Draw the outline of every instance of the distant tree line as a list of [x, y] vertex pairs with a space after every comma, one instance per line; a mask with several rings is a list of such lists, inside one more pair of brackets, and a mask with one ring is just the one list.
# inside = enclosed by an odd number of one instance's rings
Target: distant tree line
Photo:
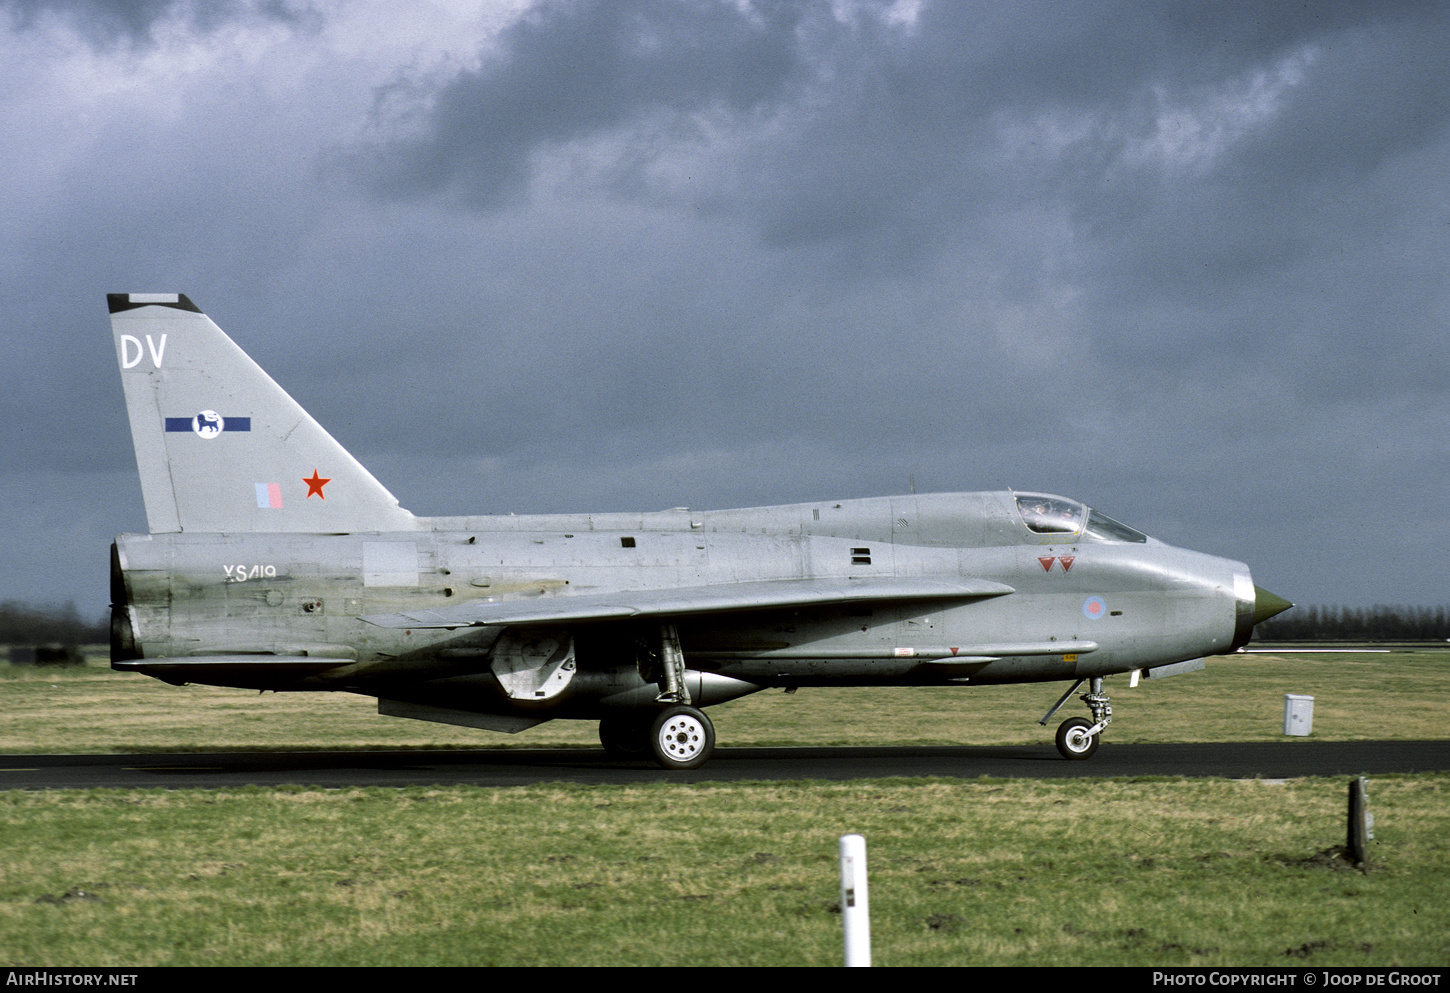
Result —
[[1255, 641], [1359, 641], [1442, 642], [1450, 638], [1450, 606], [1422, 607], [1376, 605], [1366, 608], [1315, 606], [1298, 606], [1256, 626], [1254, 636]]
[[72, 646], [83, 644], [104, 643], [109, 640], [109, 620], [105, 617], [90, 622], [82, 618], [73, 601], [61, 607], [38, 607], [14, 601], [0, 602], [0, 645], [39, 645], [56, 644]]

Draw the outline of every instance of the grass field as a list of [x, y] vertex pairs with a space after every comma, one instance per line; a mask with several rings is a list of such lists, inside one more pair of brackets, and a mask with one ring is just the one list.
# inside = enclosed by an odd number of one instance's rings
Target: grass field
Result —
[[[238, 749], [599, 746], [594, 722], [555, 721], [514, 736], [380, 716], [372, 699], [341, 693], [277, 694], [197, 686], [173, 687], [145, 677], [110, 671], [99, 649], [84, 667], [57, 669], [0, 665], [0, 753], [76, 753]], [[1128, 688], [1126, 676], [1106, 680], [1115, 716], [1106, 738], [1118, 742], [1282, 741], [1284, 693], [1314, 695], [1314, 740], [1438, 739], [1450, 735], [1450, 651], [1387, 654], [1251, 655], [1210, 660], [1206, 670]], [[1045, 729], [1035, 723], [1066, 687], [1063, 683], [989, 687], [803, 689], [794, 695], [770, 690], [710, 709], [720, 746], [982, 744], [1050, 742], [1054, 726], [1067, 716], [1087, 716], [1087, 708], [1074, 698]]]
[[[0, 794], [0, 962], [9, 965], [833, 965], [841, 961], [835, 839], [850, 831], [868, 839], [874, 960], [881, 965], [1085, 965], [1446, 966], [1450, 951], [1450, 775], [1380, 776], [1369, 783], [1377, 837], [1365, 872], [1324, 853], [1344, 840], [1346, 780], [917, 780], [584, 787], [19, 791]], [[0, 667], [0, 748], [11, 753], [235, 748], [595, 745], [593, 725], [552, 724], [512, 737], [379, 717], [364, 698], [177, 688], [92, 665], [64, 671]], [[1211, 662], [1208, 671], [1130, 688], [1111, 679], [1117, 741], [1280, 741], [1284, 692], [1315, 695], [1315, 739], [1445, 738], [1450, 722], [1450, 654], [1251, 657]], [[1060, 685], [941, 690], [817, 690], [763, 694], [713, 709], [722, 745], [979, 743], [1051, 740], [1034, 722], [1062, 689]]]
[[1343, 839], [1344, 780], [966, 781], [408, 789], [12, 792], [0, 796], [0, 961], [10, 965], [833, 965], [842, 957], [835, 841], [844, 832], [867, 838], [874, 959], [878, 965], [1445, 965], [1450, 956], [1450, 776], [1376, 778], [1369, 789], [1376, 820], [1373, 865], [1364, 874], [1318, 854]]

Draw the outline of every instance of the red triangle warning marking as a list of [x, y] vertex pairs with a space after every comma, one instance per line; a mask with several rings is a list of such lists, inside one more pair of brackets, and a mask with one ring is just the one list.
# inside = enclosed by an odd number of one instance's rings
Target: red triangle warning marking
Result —
[[1062, 565], [1064, 571], [1068, 571], [1071, 569], [1072, 565], [1075, 560], [1075, 556], [1062, 556], [1060, 558]]
[[1039, 557], [1038, 560], [1041, 564], [1045, 572], [1046, 571], [1050, 571], [1053, 564], [1056, 558], [1055, 556], [1051, 557]]

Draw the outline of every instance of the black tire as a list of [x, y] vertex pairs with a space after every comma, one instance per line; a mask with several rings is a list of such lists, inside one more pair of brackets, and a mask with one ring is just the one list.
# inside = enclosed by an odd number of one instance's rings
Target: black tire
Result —
[[600, 742], [610, 756], [622, 759], [640, 759], [650, 754], [650, 738], [652, 722], [647, 714], [642, 716], [638, 715], [604, 717], [600, 721], [598, 731]]
[[1085, 760], [1091, 758], [1098, 748], [1100, 735], [1084, 736], [1081, 731], [1092, 727], [1093, 723], [1083, 718], [1078, 717], [1066, 720], [1059, 726], [1056, 736], [1056, 745], [1061, 755], [1070, 760]]
[[685, 770], [697, 768], [709, 758], [713, 750], [715, 737], [712, 722], [703, 712], [691, 707], [677, 705], [666, 708], [654, 721], [649, 738], [649, 744], [657, 763], [663, 768], [670, 770]]

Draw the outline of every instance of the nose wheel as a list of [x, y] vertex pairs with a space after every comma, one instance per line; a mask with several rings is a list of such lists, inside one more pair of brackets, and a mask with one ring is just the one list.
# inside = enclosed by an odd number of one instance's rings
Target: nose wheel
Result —
[[666, 708], [656, 719], [652, 728], [649, 744], [657, 763], [666, 770], [687, 770], [697, 768], [709, 758], [713, 750], [715, 735], [712, 723], [704, 713], [692, 707], [676, 705]]
[[[1092, 677], [1089, 684], [1090, 690], [1081, 697], [1092, 713], [1092, 721], [1081, 718], [1069, 718], [1059, 726], [1056, 736], [1056, 746], [1062, 756], [1070, 760], [1084, 760], [1090, 758], [1096, 751], [1099, 745], [1101, 732], [1112, 719], [1112, 714], [1108, 696], [1104, 691], [1102, 677]], [[1038, 723], [1045, 725], [1052, 716], [1082, 684], [1086, 680], [1080, 679], [1065, 692]]]
[[1056, 736], [1056, 746], [1062, 756], [1071, 760], [1086, 760], [1095, 753], [1099, 745], [1099, 735], [1090, 732], [1094, 724], [1084, 718], [1074, 717], [1066, 720], [1059, 726]]

